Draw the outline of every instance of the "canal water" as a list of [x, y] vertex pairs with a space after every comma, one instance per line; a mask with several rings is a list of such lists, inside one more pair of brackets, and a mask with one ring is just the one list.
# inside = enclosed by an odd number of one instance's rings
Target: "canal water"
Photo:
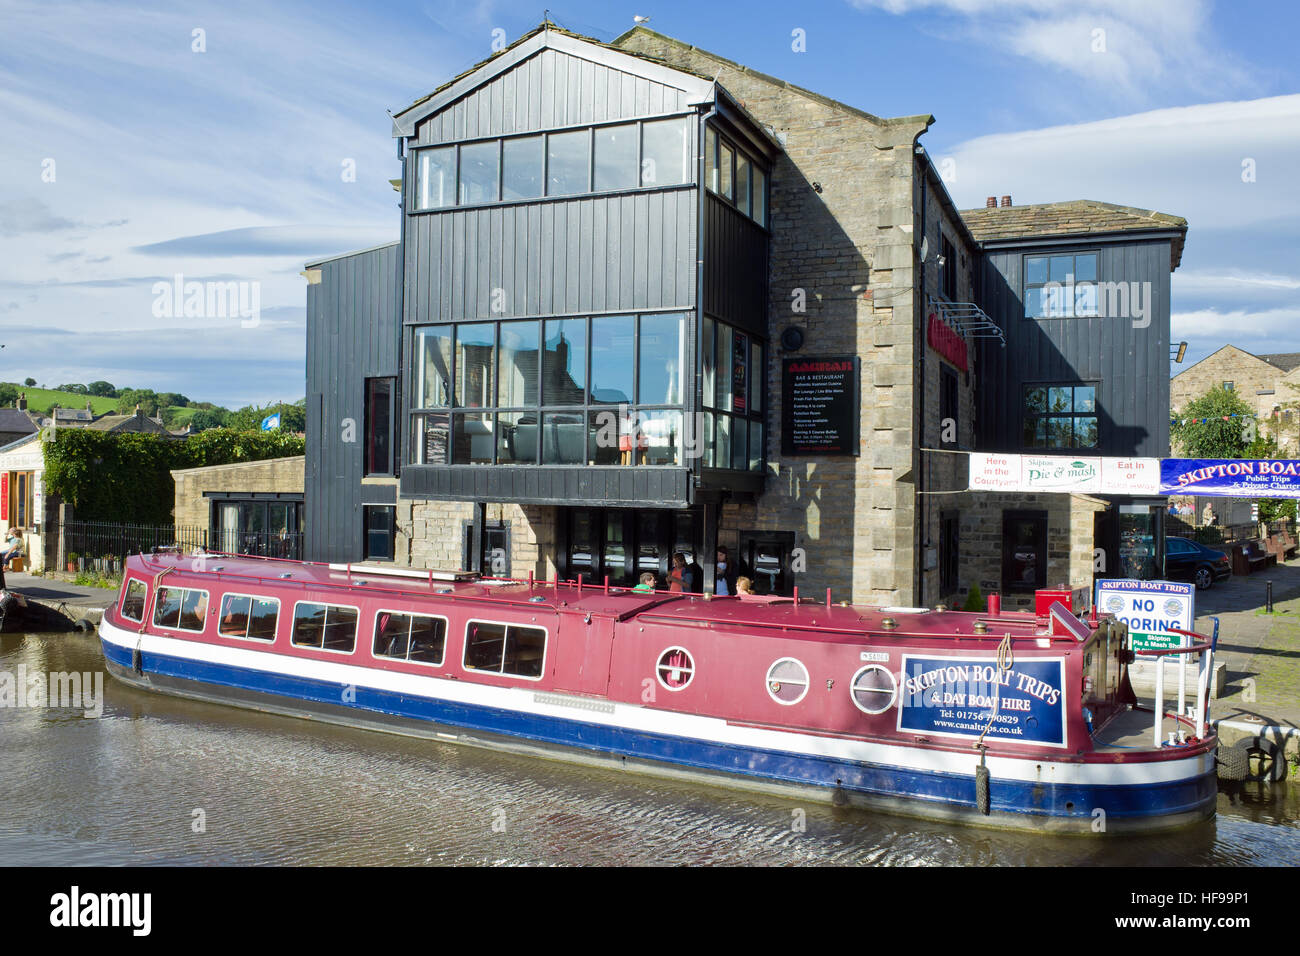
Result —
[[1300, 863], [1300, 788], [1256, 786], [1220, 795], [1217, 820], [1171, 834], [1113, 839], [1053, 837], [956, 827], [586, 768], [198, 703], [131, 689], [107, 676], [96, 637], [76, 634], [0, 635], [0, 673], [97, 672], [103, 676], [102, 714], [90, 717], [75, 709], [0, 707], [0, 865], [261, 864], [675, 865], [679, 864], [973, 866], [1080, 865], [1283, 865]]

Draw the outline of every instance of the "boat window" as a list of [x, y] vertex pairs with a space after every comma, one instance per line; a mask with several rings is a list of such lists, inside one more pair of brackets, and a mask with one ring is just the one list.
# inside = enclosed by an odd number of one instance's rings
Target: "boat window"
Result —
[[892, 707], [897, 696], [897, 681], [888, 669], [878, 664], [873, 664], [859, 669], [855, 674], [850, 685], [850, 695], [854, 705], [867, 714], [880, 714]]
[[467, 624], [464, 663], [465, 668], [535, 679], [541, 678], [547, 633], [543, 629], [472, 620]]
[[660, 685], [671, 691], [679, 691], [689, 685], [694, 675], [694, 666], [692, 656], [683, 647], [670, 647], [661, 654], [656, 669], [656, 675]]
[[177, 629], [195, 631], [203, 631], [206, 615], [208, 595], [207, 591], [181, 588], [161, 588], [158, 592], [154, 621], [155, 625]]
[[222, 600], [218, 633], [223, 636], [245, 638], [272, 642], [275, 637], [279, 606], [279, 600], [244, 595], [226, 594]]
[[296, 646], [316, 648], [351, 654], [355, 647], [358, 613], [355, 608], [302, 602], [295, 607], [292, 642]]
[[791, 706], [801, 701], [808, 691], [809, 677], [807, 670], [800, 661], [790, 658], [782, 658], [771, 665], [767, 674], [766, 685], [770, 697], [778, 703]]
[[120, 603], [119, 613], [125, 618], [137, 622], [142, 622], [144, 615], [145, 601], [147, 588], [144, 582], [137, 579], [128, 579], [125, 592]]
[[378, 611], [374, 631], [373, 654], [377, 656], [433, 665], [443, 664], [447, 623], [443, 618], [386, 611]]

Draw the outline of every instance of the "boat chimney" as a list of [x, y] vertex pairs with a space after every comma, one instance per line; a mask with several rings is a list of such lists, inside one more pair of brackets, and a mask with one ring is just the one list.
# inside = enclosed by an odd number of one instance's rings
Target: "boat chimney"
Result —
[[987, 613], [991, 616], [999, 616], [1001, 612], [1001, 596], [997, 593], [989, 593], [987, 601]]

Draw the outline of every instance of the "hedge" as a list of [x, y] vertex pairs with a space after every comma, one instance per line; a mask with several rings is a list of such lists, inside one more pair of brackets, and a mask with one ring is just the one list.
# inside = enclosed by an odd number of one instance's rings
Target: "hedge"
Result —
[[44, 443], [45, 488], [73, 505], [78, 519], [158, 525], [171, 524], [175, 489], [170, 470], [290, 457], [305, 454], [305, 439], [288, 432], [243, 432], [215, 428], [182, 440], [144, 433], [117, 433], [67, 428], [58, 430], [55, 440]]

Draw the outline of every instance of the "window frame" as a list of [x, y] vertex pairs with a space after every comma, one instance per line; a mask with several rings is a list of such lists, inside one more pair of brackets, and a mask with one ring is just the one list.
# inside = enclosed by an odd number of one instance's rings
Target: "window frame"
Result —
[[[451, 632], [449, 618], [443, 615], [427, 614], [406, 610], [381, 607], [376, 609], [372, 623], [371, 651], [370, 655], [373, 660], [380, 662], [386, 661], [412, 664], [423, 667], [446, 667]], [[443, 651], [441, 659], [437, 663], [411, 660], [409, 656], [410, 650], [410, 630], [407, 634], [407, 655], [404, 659], [381, 654], [375, 649], [375, 643], [379, 637], [379, 616], [386, 613], [392, 615], [402, 615], [412, 618], [425, 618], [441, 622], [443, 626]]]
[[[265, 646], [273, 645], [279, 638], [279, 621], [283, 604], [281, 599], [277, 597], [244, 593], [231, 591], [223, 593], [221, 603], [218, 609], [218, 622], [216, 632], [218, 637], [229, 638], [233, 640], [253, 641]], [[248, 598], [252, 601], [274, 602], [276, 606], [276, 619], [275, 632], [271, 638], [250, 637], [248, 633], [252, 618], [252, 604], [250, 604], [250, 611], [249, 618], [245, 625], [245, 633], [241, 635], [225, 633], [222, 629], [221, 621], [226, 599], [231, 597]]]
[[[1064, 249], [1055, 251], [1036, 251], [1023, 253], [1021, 259], [1021, 312], [1024, 319], [1028, 321], [1083, 319], [1101, 318], [1100, 288], [1102, 280], [1100, 248], [1080, 250]], [[1051, 258], [1072, 256], [1071, 282], [1068, 286], [1070, 293], [1070, 314], [1049, 314], [1045, 311], [1039, 314], [1029, 314], [1030, 289], [1040, 290], [1055, 283], [1051, 278]], [[1081, 285], [1092, 285], [1096, 294], [1096, 300], [1090, 313], [1081, 315], [1076, 312], [1077, 298], [1076, 289]], [[1078, 283], [1072, 278], [1077, 275], [1077, 259], [1086, 256], [1094, 257], [1096, 266], [1095, 278]], [[1041, 258], [1048, 261], [1048, 274], [1045, 282], [1031, 284], [1029, 280], [1029, 259]], [[1042, 295], [1037, 299], [1042, 306]]]
[[[960, 587], [960, 511], [942, 511], [940, 515], [940, 524], [938, 565], [941, 595], [954, 594]], [[952, 529], [951, 541], [949, 541], [949, 528]]]
[[[655, 658], [653, 667], [656, 679], [660, 686], [670, 692], [680, 692], [691, 686], [698, 672], [693, 654], [686, 647], [679, 645], [670, 645], [662, 650]], [[688, 679], [683, 683], [675, 687], [668, 684], [663, 678], [661, 672], [664, 668], [662, 662], [666, 655], [673, 651], [681, 651], [686, 657], [688, 665], [680, 669], [690, 674]]]
[[[848, 693], [850, 700], [856, 708], [862, 712], [871, 716], [876, 716], [886, 713], [896, 705], [898, 698], [898, 680], [889, 668], [879, 663], [869, 663], [857, 669], [848, 683]], [[858, 699], [856, 693], [858, 680], [868, 671], [878, 671], [884, 673], [890, 680], [893, 686], [889, 701], [885, 706], [877, 710], [868, 709]], [[872, 692], [880, 692], [873, 689]]]
[[[390, 477], [396, 475], [396, 402], [397, 380], [392, 376], [377, 376], [364, 378], [364, 402], [363, 415], [365, 443], [363, 450], [363, 477]], [[372, 410], [372, 401], [373, 387], [379, 383], [388, 383], [387, 470], [373, 470]]]
[[[1020, 405], [1021, 417], [1019, 439], [1022, 450], [1036, 451], [1049, 454], [1053, 452], [1089, 453], [1100, 454], [1103, 447], [1102, 417], [1098, 409], [1098, 395], [1101, 385], [1099, 381], [1080, 381], [1076, 382], [1036, 382], [1022, 383], [1022, 392]], [[1092, 419], [1096, 421], [1097, 439], [1095, 445], [1085, 446], [1074, 444], [1064, 446], [1049, 444], [1039, 445], [1025, 443], [1026, 429], [1031, 420], [1035, 422], [1054, 418], [1070, 418], [1072, 439], [1076, 432], [1075, 422], [1080, 419]], [[1033, 389], [1048, 390], [1066, 388], [1071, 390], [1071, 412], [1031, 412], [1028, 406], [1028, 390]], [[1091, 412], [1074, 412], [1074, 390], [1079, 388], [1093, 388], [1093, 408]]]
[[[289, 632], [289, 647], [303, 650], [327, 653], [339, 656], [352, 656], [356, 654], [359, 641], [361, 618], [359, 606], [332, 603], [303, 599], [299, 599], [294, 602]], [[323, 647], [324, 630], [329, 624], [329, 617], [328, 612], [322, 624], [322, 645], [318, 646], [298, 644], [295, 639], [297, 613], [298, 607], [304, 604], [309, 604], [329, 608], [336, 608], [353, 610], [356, 614], [356, 621], [354, 626], [353, 645], [352, 650], [346, 651]]]
[[[371, 561], [396, 561], [396, 538], [397, 534], [396, 505], [390, 504], [362, 504], [362, 531], [364, 560]], [[371, 535], [370, 516], [372, 512], [380, 509], [390, 512], [392, 517], [388, 540], [390, 546], [388, 555], [378, 555], [371, 553], [370, 543]]]
[[[960, 448], [961, 444], [960, 399], [960, 382], [956, 370], [944, 362], [940, 362], [939, 444]], [[945, 419], [952, 417], [955, 436], [951, 443], [945, 443], [943, 436]]]
[[[481, 618], [471, 618], [465, 621], [463, 632], [461, 666], [462, 671], [473, 674], [485, 674], [493, 676], [536, 683], [544, 680], [551, 647], [550, 628], [544, 625], [536, 623], [525, 624]], [[470, 644], [469, 628], [475, 624], [487, 624], [501, 626], [507, 629], [503, 639], [501, 666], [504, 666], [506, 643], [509, 639], [509, 629], [515, 627], [542, 631], [544, 636], [543, 651], [539, 674], [535, 677], [505, 672], [504, 670], [487, 670], [469, 666], [466, 660]]]
[[[143, 624], [150, 604], [149, 595], [149, 585], [145, 580], [135, 577], [128, 577], [124, 583], [123, 590], [118, 602], [118, 613], [123, 619], [138, 624]], [[134, 618], [125, 612], [126, 599], [133, 584], [139, 584], [144, 590], [140, 610], [140, 617]]]
[[[153, 601], [154, 612], [152, 616], [153, 626], [189, 633], [202, 633], [206, 630], [210, 614], [210, 603], [211, 595], [209, 590], [185, 586], [164, 586], [160, 584], [155, 590]], [[159, 622], [157, 618], [158, 612], [158, 604], [161, 596], [171, 590], [179, 590], [185, 592], [196, 592], [204, 595], [205, 610], [203, 625], [197, 629], [181, 627], [180, 622], [186, 599], [182, 599], [176, 627]]]
[[[807, 696], [812, 684], [812, 678], [807, 666], [801, 661], [793, 657], [786, 656], [779, 658], [770, 665], [765, 675], [764, 686], [770, 699], [783, 706], [793, 706], [803, 701]], [[802, 672], [804, 677], [802, 691], [795, 699], [788, 701], [780, 699], [772, 689], [773, 679], [772, 675], [777, 666], [783, 663], [792, 663], [798, 666]]]

